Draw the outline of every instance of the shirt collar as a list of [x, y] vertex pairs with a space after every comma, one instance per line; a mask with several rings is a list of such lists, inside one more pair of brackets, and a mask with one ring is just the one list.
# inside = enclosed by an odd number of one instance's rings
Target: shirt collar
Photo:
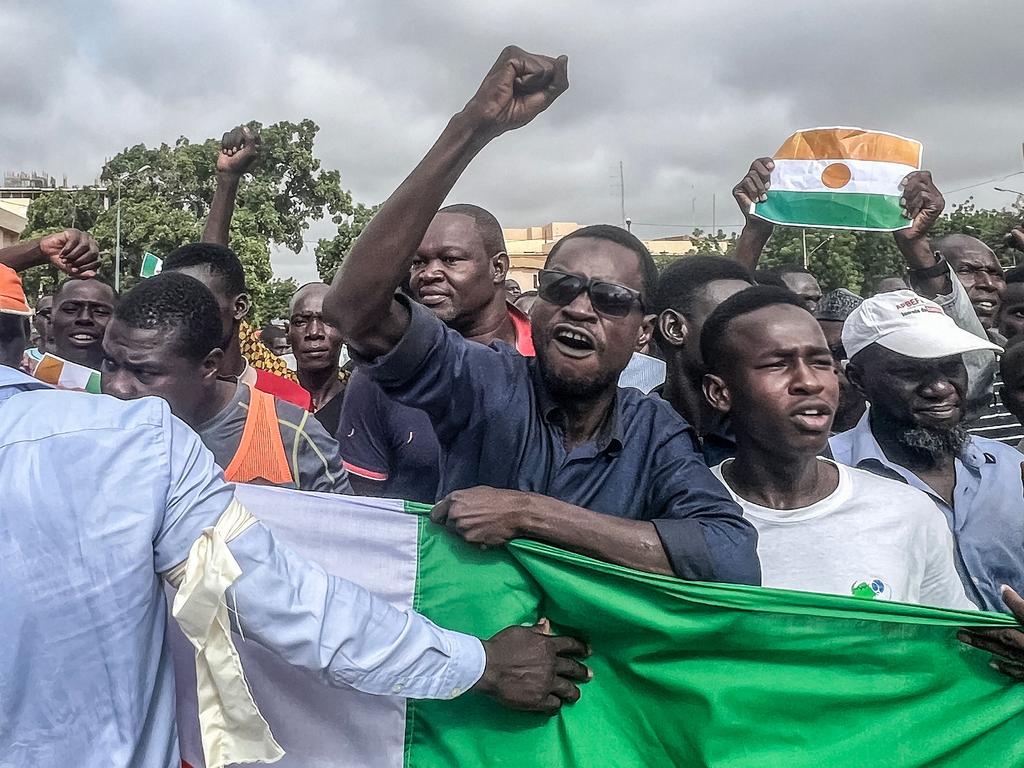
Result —
[[[870, 407], [862, 416], [855, 427], [849, 433], [850, 456], [851, 464], [856, 466], [866, 460], [873, 459], [881, 463], [885, 466], [901, 473], [909, 471], [889, 460], [885, 455], [872, 431], [869, 418], [870, 412]], [[980, 468], [988, 462], [986, 455], [978, 446], [973, 438], [969, 438], [961, 454], [956, 457], [964, 466], [976, 474], [980, 472]]]
[[[622, 394], [617, 388], [609, 415], [602, 424], [595, 440], [598, 452], [618, 452], [622, 448], [624, 441], [622, 411]], [[544, 382], [539, 370], [539, 364], [533, 362], [531, 366], [531, 370], [540, 410], [543, 420], [564, 427], [564, 412], [551, 395]]]

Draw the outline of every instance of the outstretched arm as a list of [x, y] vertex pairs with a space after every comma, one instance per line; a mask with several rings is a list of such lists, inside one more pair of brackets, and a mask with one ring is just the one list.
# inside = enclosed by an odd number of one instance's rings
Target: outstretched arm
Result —
[[733, 257], [752, 272], [756, 269], [761, 253], [775, 228], [773, 224], [752, 214], [751, 209], [754, 203], [764, 201], [770, 185], [770, 177], [774, 164], [771, 158], [765, 157], [753, 161], [748, 172], [733, 189], [732, 193], [744, 217], [745, 223], [737, 242], [737, 247]]
[[324, 314], [339, 327], [350, 348], [371, 360], [389, 352], [402, 337], [409, 323], [408, 311], [393, 300], [395, 291], [409, 271], [414, 255], [434, 215], [469, 163], [492, 140], [503, 133], [525, 125], [545, 109], [568, 87], [567, 58], [532, 55], [512, 45], [504, 50], [464, 109], [452, 117], [442, 134], [413, 171], [384, 204], [355, 243], [324, 301]]
[[229, 243], [229, 230], [239, 185], [242, 175], [247, 172], [257, 158], [260, 145], [260, 136], [247, 126], [238, 126], [222, 136], [222, 144], [216, 167], [216, 187], [209, 214], [201, 239], [205, 243], [213, 243], [227, 247]]
[[100, 262], [98, 245], [90, 235], [77, 229], [67, 229], [60, 232], [0, 249], [0, 263], [20, 272], [33, 267], [50, 263], [74, 278], [94, 278]]

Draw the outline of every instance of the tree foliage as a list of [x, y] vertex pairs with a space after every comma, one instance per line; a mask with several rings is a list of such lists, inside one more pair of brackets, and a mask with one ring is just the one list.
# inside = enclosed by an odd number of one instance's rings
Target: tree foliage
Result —
[[326, 282], [331, 282], [358, 236], [380, 208], [380, 204], [369, 207], [359, 202], [348, 215], [336, 215], [332, 218], [337, 225], [337, 234], [331, 239], [321, 239], [315, 249], [316, 266], [321, 279]]
[[[113, 283], [118, 179], [130, 173], [121, 183], [121, 289], [130, 289], [137, 281], [143, 255], [146, 250], [160, 256], [185, 243], [199, 240], [215, 188], [215, 164], [220, 145], [218, 138], [195, 142], [181, 136], [174, 144], [151, 147], [139, 144], [121, 151], [105, 164], [100, 175], [101, 187], [76, 191], [55, 190], [38, 197], [28, 208], [28, 224], [21, 238], [28, 239], [72, 226], [89, 231], [97, 240], [105, 260], [99, 276]], [[282, 293], [295, 281], [274, 281], [270, 260], [270, 244], [279, 244], [300, 252], [309, 222], [330, 215], [337, 223], [348, 222], [348, 237], [355, 239], [366, 206], [353, 207], [351, 194], [342, 188], [339, 171], [323, 169], [313, 150], [318, 126], [308, 118], [297, 123], [284, 121], [264, 127], [254, 121], [249, 126], [260, 131], [262, 142], [259, 158], [240, 184], [229, 242], [242, 261], [253, 302], [252, 320], [257, 323], [286, 314], [287, 302]], [[54, 269], [44, 267], [26, 275], [26, 288], [31, 296], [50, 288], [58, 277]]]

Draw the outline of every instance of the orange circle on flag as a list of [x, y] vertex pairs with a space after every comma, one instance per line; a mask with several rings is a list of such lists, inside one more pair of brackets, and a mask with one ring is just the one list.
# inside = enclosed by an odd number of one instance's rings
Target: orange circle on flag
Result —
[[827, 187], [831, 189], [838, 189], [844, 186], [850, 181], [852, 173], [850, 168], [846, 165], [842, 163], [832, 163], [823, 170], [821, 177], [822, 183]]

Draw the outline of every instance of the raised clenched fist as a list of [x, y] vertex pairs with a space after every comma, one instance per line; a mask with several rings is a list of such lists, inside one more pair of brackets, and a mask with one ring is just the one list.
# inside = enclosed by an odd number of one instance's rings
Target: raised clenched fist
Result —
[[567, 57], [563, 55], [556, 58], [528, 53], [515, 46], [509, 46], [503, 50], [464, 110], [476, 129], [489, 139], [527, 124], [548, 107], [563, 92], [568, 88]]
[[240, 125], [223, 135], [216, 166], [217, 172], [240, 176], [249, 170], [258, 155], [260, 144], [260, 138], [259, 134], [251, 130], [248, 126]]

